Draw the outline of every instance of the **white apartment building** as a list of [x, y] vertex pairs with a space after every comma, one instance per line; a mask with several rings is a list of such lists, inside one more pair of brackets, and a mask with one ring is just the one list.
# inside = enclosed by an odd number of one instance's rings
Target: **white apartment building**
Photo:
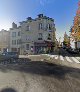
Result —
[[18, 27], [16, 26], [18, 25], [13, 22], [12, 24], [12, 28], [10, 28], [9, 32], [10, 30], [10, 49], [8, 50], [13, 51], [18, 51], [20, 54], [21, 42], [21, 27], [20, 26]]
[[39, 53], [46, 52], [48, 50], [53, 50], [54, 44], [56, 39], [55, 36], [55, 28], [54, 19], [44, 16], [42, 15], [44, 14], [39, 14], [37, 18], [33, 19], [30, 17], [28, 17], [26, 21], [20, 22], [21, 29], [22, 35], [22, 53], [26, 52], [30, 54], [33, 53]]
[[9, 45], [10, 47], [9, 42], [10, 42], [9, 35], [9, 31], [2, 29], [0, 32], [0, 52], [5, 52], [9, 50]]
[[[39, 14], [37, 18], [33, 19], [30, 17], [28, 17], [26, 21], [24, 21], [20, 22], [20, 27], [16, 27], [18, 26], [14, 23], [12, 24], [13, 26], [10, 30], [10, 47], [11, 51], [18, 51], [21, 53], [19, 54], [23, 54], [27, 53], [30, 54], [43, 53], [41, 52], [46, 53], [46, 51], [53, 51], [55, 44], [56, 36], [55, 38], [55, 33], [56, 29], [55, 28], [54, 19], [48, 17], [43, 15], [44, 14]], [[18, 44], [17, 40], [18, 41], [19, 39], [20, 43]], [[19, 33], [20, 31], [20, 35], [18, 35]]]

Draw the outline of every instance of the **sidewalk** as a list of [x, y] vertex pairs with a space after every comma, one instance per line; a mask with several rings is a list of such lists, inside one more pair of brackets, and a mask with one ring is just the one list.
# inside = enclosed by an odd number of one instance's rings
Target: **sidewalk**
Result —
[[37, 56], [41, 56], [39, 55], [19, 55], [19, 58], [27, 58]]

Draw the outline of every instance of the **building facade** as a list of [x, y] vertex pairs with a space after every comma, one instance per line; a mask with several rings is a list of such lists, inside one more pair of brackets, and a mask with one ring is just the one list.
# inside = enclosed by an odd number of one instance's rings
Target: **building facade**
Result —
[[10, 47], [9, 51], [16, 51], [20, 53], [21, 43], [21, 27], [20, 26], [18, 27], [16, 26], [18, 25], [13, 22], [12, 25], [12, 29], [11, 27], [9, 31], [10, 33]]
[[9, 50], [10, 46], [9, 41], [10, 43], [9, 34], [10, 34], [9, 31], [7, 31], [3, 29], [0, 31], [0, 52], [5, 52]]
[[39, 14], [37, 18], [33, 19], [30, 17], [27, 18], [27, 20], [20, 23], [21, 24], [20, 27], [21, 25], [22, 39], [22, 44], [21, 48], [22, 46], [22, 50], [23, 52], [21, 53], [25, 52], [30, 53], [28, 54], [35, 53], [45, 53], [47, 51], [53, 50], [55, 43], [55, 28], [54, 19], [44, 16], [42, 15], [44, 14]]
[[[24, 21], [20, 22], [20, 26], [18, 28], [17, 26], [14, 22], [12, 25], [12, 28], [10, 30], [10, 50], [13, 51], [18, 51], [21, 53], [19, 54], [24, 54], [28, 53], [29, 54], [44, 53], [49, 52], [54, 50], [56, 37], [55, 34], [56, 29], [55, 28], [54, 19], [48, 17], [43, 15], [44, 14], [39, 14], [37, 18], [33, 19], [30, 17], [28, 17], [26, 21]], [[20, 42], [18, 45], [17, 41], [20, 40]], [[20, 35], [17, 34], [20, 32]]]

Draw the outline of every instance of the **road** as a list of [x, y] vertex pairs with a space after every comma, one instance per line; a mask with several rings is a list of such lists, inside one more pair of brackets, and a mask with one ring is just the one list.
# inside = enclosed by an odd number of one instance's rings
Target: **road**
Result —
[[[43, 56], [41, 55], [36, 57], [35, 55], [34, 59], [36, 59], [32, 61], [32, 59], [26, 63], [24, 64], [18, 64], [20, 65], [16, 64], [0, 65], [0, 92], [80, 92], [80, 64], [77, 62], [74, 61], [77, 61], [74, 58], [77, 58], [72, 56], [71, 56], [65, 51], [61, 49], [60, 51], [60, 55], [56, 54], [57, 56], [55, 59], [55, 55], [50, 55], [46, 56], [48, 55]], [[66, 56], [69, 57], [69, 58], [67, 58], [74, 62], [71, 62], [69, 62], [69, 60], [63, 58], [66, 58]], [[11, 90], [12, 88], [12, 91], [7, 91], [10, 90]], [[48, 58], [50, 59], [48, 62]], [[46, 57], [45, 59], [43, 58]], [[72, 58], [71, 60], [70, 58]], [[41, 58], [41, 62], [40, 60]], [[74, 59], [73, 61], [72, 59]], [[61, 59], [62, 58], [64, 59]], [[6, 91], [3, 91], [4, 90]]]

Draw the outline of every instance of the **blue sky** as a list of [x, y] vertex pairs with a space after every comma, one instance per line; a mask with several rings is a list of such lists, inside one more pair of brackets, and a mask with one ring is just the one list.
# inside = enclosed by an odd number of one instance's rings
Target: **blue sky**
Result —
[[75, 14], [76, 16], [76, 11], [78, 7], [78, 1], [80, 0], [0, 0], [0, 30], [3, 29], [7, 29], [11, 27], [11, 24], [13, 21], [18, 24], [18, 22], [26, 20], [27, 17], [30, 16], [33, 18], [38, 17], [36, 16], [40, 13], [42, 13], [47, 16], [54, 18], [56, 27], [56, 30], [57, 40], [60, 36], [63, 40], [63, 36], [65, 32], [65, 31], [69, 34], [70, 27], [73, 25], [73, 21]]

